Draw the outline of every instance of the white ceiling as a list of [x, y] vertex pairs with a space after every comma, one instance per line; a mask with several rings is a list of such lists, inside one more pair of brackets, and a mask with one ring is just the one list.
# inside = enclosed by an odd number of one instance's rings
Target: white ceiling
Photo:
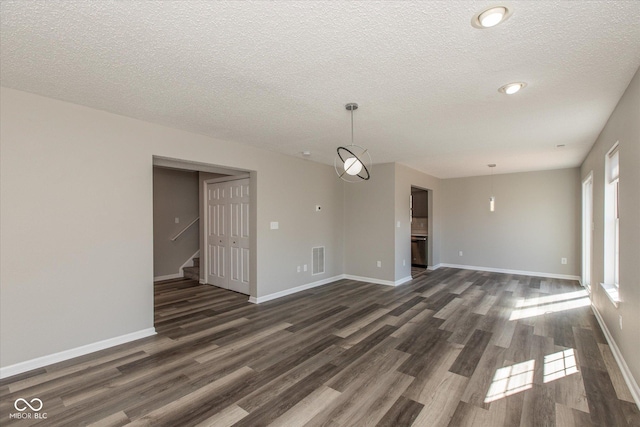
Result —
[[[362, 2], [109, 1], [1, 1], [0, 44], [1, 85], [232, 141], [245, 143], [296, 156], [310, 149], [312, 160], [332, 164], [336, 146], [350, 143], [349, 113], [343, 105], [354, 101], [361, 105], [355, 113], [355, 143], [368, 147], [375, 163], [396, 161], [441, 178], [490, 174], [487, 163], [497, 163], [496, 173], [573, 167], [580, 165], [640, 64], [640, 1], [448, 1]], [[491, 29], [477, 30], [469, 24], [474, 13], [494, 4], [508, 5], [514, 13], [505, 23]], [[527, 81], [528, 87], [512, 97], [498, 93], [497, 88], [511, 81]]]

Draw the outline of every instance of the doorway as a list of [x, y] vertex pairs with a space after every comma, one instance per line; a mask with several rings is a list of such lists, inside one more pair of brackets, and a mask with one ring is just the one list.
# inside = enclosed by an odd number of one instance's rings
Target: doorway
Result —
[[[231, 248], [223, 255], [229, 260], [237, 260], [232, 266], [225, 267], [230, 283], [221, 287], [248, 295], [256, 296], [257, 292], [255, 281], [256, 263], [255, 251], [256, 243], [256, 192], [248, 189], [256, 187], [256, 176], [255, 172], [224, 167], [214, 165], [157, 156], [153, 156], [153, 169], [172, 170], [186, 175], [195, 174], [196, 178], [197, 219], [192, 223], [191, 214], [183, 223], [183, 218], [173, 214], [168, 219], [176, 230], [162, 234], [161, 238], [168, 241], [179, 235], [177, 239], [166, 244], [175, 246], [182, 243], [189, 233], [196, 233], [197, 251], [193, 256], [195, 262], [182, 264], [180, 271], [174, 266], [171, 276], [155, 274], [154, 279], [175, 280], [188, 280], [183, 268], [199, 267], [193, 278], [201, 285], [207, 284], [214, 285], [208, 278], [208, 259], [207, 236], [208, 222], [205, 196], [208, 182], [236, 181], [241, 178], [245, 180], [242, 189], [233, 188], [234, 199], [229, 208], [237, 212], [226, 212], [224, 219], [227, 223], [234, 215], [243, 219], [242, 223], [231, 222], [236, 229], [229, 231], [228, 238], [237, 240], [230, 240]], [[154, 229], [157, 221], [157, 213], [154, 208]], [[154, 236], [154, 247], [156, 242], [159, 237]], [[241, 198], [235, 197], [239, 193], [243, 194]], [[182, 227], [187, 230], [180, 235]]]
[[411, 235], [411, 258], [412, 276], [419, 274], [427, 269], [429, 264], [429, 195], [427, 190], [411, 186], [410, 207]]

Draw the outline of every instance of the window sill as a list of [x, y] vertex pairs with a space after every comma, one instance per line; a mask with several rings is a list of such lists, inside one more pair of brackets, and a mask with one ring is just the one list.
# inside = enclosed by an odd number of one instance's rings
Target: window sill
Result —
[[620, 301], [618, 288], [615, 285], [609, 284], [600, 283], [601, 288], [603, 289], [611, 302], [617, 309], [619, 306]]

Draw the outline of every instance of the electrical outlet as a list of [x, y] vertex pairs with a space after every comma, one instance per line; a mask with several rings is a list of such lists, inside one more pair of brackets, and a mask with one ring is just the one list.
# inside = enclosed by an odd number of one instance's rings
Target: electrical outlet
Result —
[[300, 273], [301, 271], [301, 267], [299, 266], [297, 266], [297, 273]]
[[308, 269], [307, 264], [304, 264], [303, 267], [303, 271], [306, 272], [307, 272]]
[[381, 266], [381, 261], [377, 261], [377, 267], [380, 268]]
[[397, 228], [401, 228], [401, 222], [399, 221], [397, 221]]
[[174, 222], [175, 220], [176, 225], [177, 224], [180, 222], [179, 217], [175, 217]]
[[561, 264], [566, 265], [567, 263], [567, 258], [561, 258]]
[[403, 266], [406, 266], [406, 260], [403, 260]]
[[458, 254], [461, 258], [463, 255], [463, 251], [459, 251]]

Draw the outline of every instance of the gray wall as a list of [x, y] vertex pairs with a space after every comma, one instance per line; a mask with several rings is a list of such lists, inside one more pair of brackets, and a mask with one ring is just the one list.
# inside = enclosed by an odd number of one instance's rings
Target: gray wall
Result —
[[[395, 167], [393, 163], [375, 165], [371, 172], [371, 179], [365, 182], [351, 183], [344, 183], [344, 217], [345, 231], [344, 238], [346, 274], [363, 277], [393, 282], [395, 277], [395, 257], [394, 250], [395, 242], [394, 215]], [[377, 268], [377, 261], [381, 261], [381, 267]]]
[[[499, 175], [493, 175], [493, 194], [496, 198], [496, 212], [489, 212], [489, 199], [491, 191], [491, 176], [485, 176], [443, 180], [442, 184], [444, 212], [443, 229], [444, 237], [441, 255], [442, 263], [562, 275], [579, 276], [581, 267], [580, 244], [580, 180], [578, 168]], [[565, 265], [560, 264], [563, 257], [569, 262]], [[457, 254], [463, 250], [463, 257]]]
[[[636, 381], [640, 381], [640, 304], [640, 69], [635, 75], [580, 169], [582, 179], [586, 178], [589, 173], [593, 171], [593, 197], [594, 229], [592, 279], [592, 300], [593, 304], [602, 317]], [[604, 208], [605, 156], [616, 141], [619, 141], [620, 171], [620, 265], [620, 294], [621, 302], [618, 309], [612, 303], [599, 285], [604, 279]], [[619, 316], [623, 317], [623, 330], [619, 326]]]
[[[153, 221], [154, 251], [154, 277], [182, 274], [179, 268], [199, 250], [199, 222], [195, 223], [174, 241], [170, 240], [199, 216], [198, 173], [195, 172], [153, 167]], [[179, 223], [175, 223], [175, 217], [179, 218]]]
[[[255, 279], [251, 292], [253, 296], [261, 296], [343, 274], [343, 188], [332, 167], [239, 144], [219, 140], [3, 87], [0, 94], [0, 134], [2, 154], [0, 158], [0, 235], [0, 341], [0, 362], [3, 367], [153, 327], [153, 156], [210, 164], [227, 168], [251, 171], [253, 191], [257, 207], [255, 229], [256, 243], [250, 271]], [[325, 244], [328, 258], [326, 273], [319, 276], [295, 272], [296, 264], [311, 261], [311, 247]], [[269, 230], [269, 221], [280, 221], [280, 230]], [[314, 212], [315, 203], [324, 206], [321, 213]]]

